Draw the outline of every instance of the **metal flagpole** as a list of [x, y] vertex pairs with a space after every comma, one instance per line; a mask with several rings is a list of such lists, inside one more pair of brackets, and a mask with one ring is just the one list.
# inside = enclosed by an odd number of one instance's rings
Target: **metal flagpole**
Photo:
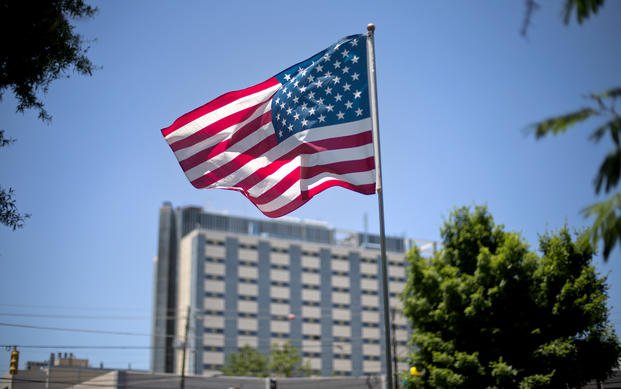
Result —
[[367, 58], [369, 81], [369, 87], [370, 109], [372, 122], [374, 143], [375, 164], [376, 174], [376, 192], [378, 196], [380, 235], [381, 266], [382, 280], [382, 293], [384, 326], [386, 382], [386, 388], [393, 389], [393, 383], [391, 341], [389, 307], [387, 264], [385, 241], [384, 213], [381, 170], [379, 127], [377, 104], [376, 79], [375, 57], [374, 50], [374, 35], [375, 27], [372, 23], [367, 26], [368, 35], [367, 44]]

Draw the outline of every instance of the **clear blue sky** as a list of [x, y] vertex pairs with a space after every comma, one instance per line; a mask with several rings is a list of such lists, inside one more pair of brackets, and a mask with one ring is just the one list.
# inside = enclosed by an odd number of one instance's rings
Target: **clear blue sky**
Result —
[[[215, 190], [199, 191], [190, 186], [159, 131], [180, 115], [225, 92], [250, 86], [321, 50], [346, 35], [364, 32], [369, 21], [376, 24], [376, 48], [387, 233], [417, 238], [439, 239], [439, 227], [455, 206], [487, 204], [496, 219], [536, 247], [538, 235], [565, 225], [578, 229], [587, 225], [579, 211], [595, 200], [591, 182], [609, 144], [596, 145], [588, 141], [588, 126], [564, 136], [537, 142], [523, 131], [532, 122], [582, 106], [585, 94], [621, 84], [621, 2], [608, 1], [598, 16], [582, 25], [563, 26], [561, 16], [562, 1], [545, 2], [534, 16], [527, 39], [519, 34], [525, 10], [523, 1], [369, 1], [265, 2], [94, 1], [100, 12], [92, 19], [78, 22], [77, 31], [91, 41], [89, 56], [101, 68], [90, 77], [76, 76], [54, 82], [44, 100], [54, 120], [49, 126], [36, 119], [36, 112], [15, 113], [15, 100], [7, 93], [0, 104], [0, 126], [19, 141], [0, 151], [0, 185], [15, 188], [20, 211], [33, 214], [23, 229], [14, 232], [0, 226], [0, 322], [52, 327], [149, 333], [152, 298], [153, 259], [156, 254], [158, 210], [163, 201], [256, 217], [264, 217], [239, 193]], [[377, 198], [330, 188], [290, 216], [322, 220], [337, 228], [362, 230], [364, 213], [368, 213], [370, 230], [377, 231]], [[0, 327], [0, 344], [41, 345], [150, 345], [148, 336], [123, 336]], [[149, 350], [47, 349], [22, 349], [21, 361], [46, 359], [51, 351], [70, 351], [98, 366], [149, 368]], [[607, 264], [597, 264], [603, 274], [610, 273], [612, 319], [621, 332], [621, 256], [618, 249]], [[0, 349], [0, 371], [6, 371], [10, 354]], [[10, 316], [6, 313], [40, 315], [47, 317]]]

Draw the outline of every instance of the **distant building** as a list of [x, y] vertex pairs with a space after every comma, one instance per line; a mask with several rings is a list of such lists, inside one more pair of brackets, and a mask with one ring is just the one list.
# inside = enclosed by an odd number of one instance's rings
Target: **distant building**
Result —
[[[221, 369], [230, 355], [246, 344], [256, 348], [262, 353], [269, 354], [272, 344], [289, 341], [301, 351], [303, 359], [309, 361], [317, 374], [325, 376], [378, 374], [383, 372], [384, 345], [378, 235], [336, 230], [324, 223], [284, 219], [254, 219], [209, 212], [197, 207], [174, 208], [166, 202], [160, 209], [158, 252], [155, 264], [155, 286], [152, 349], [152, 369], [157, 372], [180, 372], [182, 350], [174, 343], [183, 340], [187, 306], [191, 313], [186, 369], [191, 374], [208, 374]], [[403, 238], [387, 237], [390, 305], [400, 311], [399, 295], [406, 281], [405, 252], [416, 243], [431, 250], [432, 244]], [[405, 319], [398, 313], [396, 319], [397, 356], [406, 356], [409, 330]], [[405, 370], [407, 366], [402, 363], [399, 370]]]

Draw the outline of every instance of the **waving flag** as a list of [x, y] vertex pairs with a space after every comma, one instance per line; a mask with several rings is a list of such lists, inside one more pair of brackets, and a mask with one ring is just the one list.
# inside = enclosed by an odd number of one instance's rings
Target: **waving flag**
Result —
[[174, 153], [187, 177], [195, 188], [218, 188], [240, 191], [268, 217], [280, 217], [298, 208], [315, 195], [332, 186], [339, 186], [364, 194], [375, 194], [375, 171], [372, 128], [369, 107], [366, 42], [367, 36], [362, 34], [347, 37], [323, 51], [263, 82], [245, 89], [227, 93], [179, 118], [161, 132]]

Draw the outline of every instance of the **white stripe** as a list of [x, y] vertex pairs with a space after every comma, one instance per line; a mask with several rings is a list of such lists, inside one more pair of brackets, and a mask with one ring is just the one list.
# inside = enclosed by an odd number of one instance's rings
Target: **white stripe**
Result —
[[346, 182], [355, 185], [363, 185], [375, 183], [375, 169], [369, 171], [336, 175], [329, 173], [324, 173], [310, 179], [305, 179], [295, 183], [277, 198], [265, 204], [257, 205], [262, 212], [273, 212], [287, 205], [298, 197], [301, 193], [302, 188], [309, 190], [325, 182], [332, 181]]
[[270, 202], [256, 206], [263, 212], [271, 212], [281, 208], [285, 206], [298, 197], [301, 193], [300, 188], [299, 181], [295, 183], [278, 197]]
[[165, 137], [166, 141], [171, 144], [187, 137], [199, 130], [219, 120], [239, 111], [256, 105], [270, 97], [280, 88], [281, 84], [277, 84], [271, 87], [243, 97], [196, 119], [177, 129]]
[[211, 147], [231, 137], [237, 130], [253, 120], [271, 110], [271, 99], [258, 109], [253, 115], [243, 122], [237, 123], [211, 137], [190, 146], [186, 148], [177, 150], [174, 154], [180, 162], [203, 150]]
[[[258, 129], [253, 133], [234, 145], [229, 149], [202, 163], [192, 168], [185, 171], [187, 177], [191, 182], [202, 176], [208, 172], [215, 170], [229, 162], [233, 159], [262, 141], [274, 134], [272, 122], [267, 124]], [[208, 187], [222, 186], [213, 184]]]
[[[338, 137], [353, 135], [370, 131], [370, 119], [368, 118], [355, 122], [351, 122], [343, 124], [317, 128], [300, 132], [291, 136], [261, 156], [250, 161], [246, 165], [215, 183], [209, 186], [209, 188], [227, 188], [234, 187], [236, 183], [240, 182], [259, 169], [268, 165], [304, 142], [311, 142]], [[210, 170], [203, 170], [201, 174], [199, 167], [206, 164], [202, 164], [192, 169], [193, 173], [189, 176], [187, 171], [186, 174], [191, 181], [198, 178], [206, 172], [217, 168], [232, 160], [244, 150], [238, 150], [234, 147], [229, 151], [222, 153], [227, 158], [219, 158], [210, 168]], [[270, 123], [269, 129], [273, 132], [273, 127]]]
[[289, 162], [282, 166], [276, 171], [258, 183], [248, 190], [249, 194], [253, 197], [258, 197], [269, 190], [286, 176], [293, 171], [300, 168], [300, 156], [294, 158]]
[[364, 158], [372, 157], [374, 154], [373, 143], [363, 145], [346, 149], [328, 150], [317, 153], [304, 155], [300, 164], [305, 167], [310, 167], [338, 162], [363, 159]]
[[291, 161], [281, 167], [275, 172], [258, 183], [248, 190], [249, 194], [253, 197], [258, 197], [270, 189], [295, 169], [300, 169], [301, 166], [306, 167], [310, 167], [329, 164], [344, 161], [357, 160], [373, 156], [373, 145], [369, 144], [351, 148], [335, 150], [330, 150], [313, 154], [303, 154], [295, 158]]
[[372, 170], [360, 172], [350, 173], [339, 175], [327, 172], [308, 179], [302, 179], [299, 186], [305, 190], [310, 190], [317, 186], [329, 181], [343, 181], [355, 185], [360, 185], [375, 184], [375, 169]]

